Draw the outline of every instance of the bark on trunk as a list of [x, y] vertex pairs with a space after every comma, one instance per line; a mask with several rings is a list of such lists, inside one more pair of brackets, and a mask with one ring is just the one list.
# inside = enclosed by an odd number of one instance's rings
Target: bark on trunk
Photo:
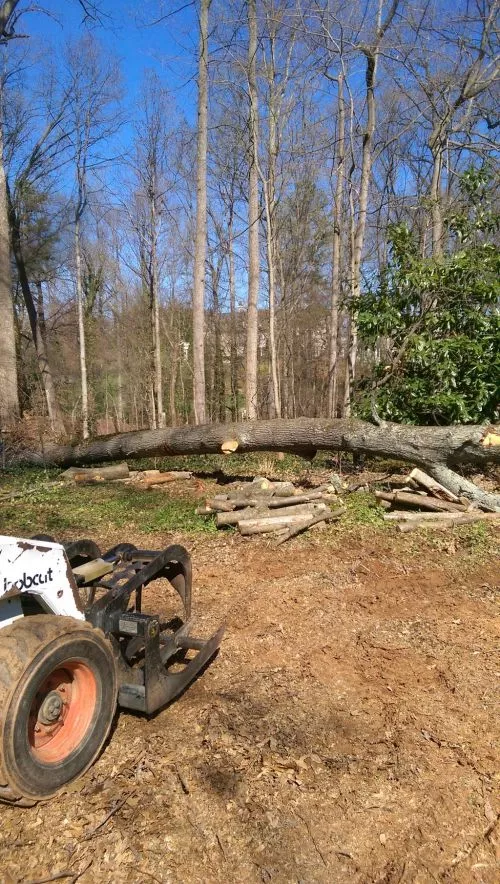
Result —
[[271, 59], [268, 80], [269, 99], [268, 110], [268, 174], [266, 179], [258, 166], [262, 181], [264, 200], [266, 224], [266, 250], [268, 270], [269, 304], [269, 347], [271, 371], [273, 402], [273, 417], [279, 418], [282, 416], [280, 391], [278, 377], [276, 334], [276, 260], [277, 242], [275, 225], [276, 211], [276, 165], [278, 152], [277, 131], [277, 118], [276, 73], [274, 61], [275, 44], [275, 36], [271, 30], [269, 37], [271, 46]]
[[343, 85], [343, 75], [339, 74], [337, 79], [338, 87], [338, 111], [337, 154], [336, 183], [334, 205], [331, 303], [330, 310], [330, 344], [329, 367], [328, 406], [328, 417], [332, 418], [336, 416], [337, 381], [339, 308], [341, 297], [341, 270], [340, 266], [341, 252], [341, 234], [342, 202], [345, 154], [345, 115]]
[[63, 435], [65, 431], [63, 416], [58, 400], [53, 376], [48, 355], [47, 338], [43, 296], [42, 283], [36, 282], [37, 292], [36, 320], [39, 333], [39, 340], [37, 346], [37, 355], [42, 378], [42, 383], [45, 394], [48, 414], [52, 429], [57, 435]]
[[82, 433], [84, 441], [89, 438], [89, 414], [88, 391], [86, 350], [85, 323], [85, 315], [83, 299], [83, 287], [82, 278], [80, 224], [78, 213], [75, 222], [74, 238], [75, 244], [75, 264], [78, 322], [79, 350], [81, 379], [81, 395]]
[[258, 98], [256, 74], [257, 28], [256, 0], [248, 0], [249, 43], [248, 52], [249, 121], [249, 136], [250, 146], [249, 169], [248, 232], [248, 249], [249, 253], [246, 356], [246, 415], [249, 420], [256, 420], [257, 414], [258, 310], [259, 274], [259, 210], [258, 187]]
[[399, 459], [419, 466], [459, 497], [463, 496], [496, 507], [500, 507], [500, 495], [487, 494], [454, 472], [454, 468], [463, 465], [474, 465], [480, 468], [489, 463], [500, 463], [500, 427], [475, 426], [419, 427], [389, 423], [379, 426], [356, 420], [342, 419], [335, 420], [302, 418], [294, 420], [257, 421], [243, 424], [233, 423], [129, 432], [73, 446], [48, 445], [43, 452], [26, 452], [11, 459], [34, 463], [53, 463], [65, 466], [96, 463], [121, 459], [194, 454], [219, 454], [224, 444], [231, 440], [231, 450], [243, 453], [251, 451], [284, 451], [310, 457], [318, 450], [339, 450]]
[[157, 428], [163, 428], [166, 424], [166, 418], [163, 403], [163, 389], [161, 347], [159, 294], [158, 273], [157, 239], [158, 237], [156, 203], [156, 176], [154, 173], [154, 181], [150, 205], [151, 221], [151, 289], [150, 301], [153, 355], [153, 385], [155, 401], [156, 421]]
[[205, 361], [204, 345], [205, 341], [205, 315], [204, 311], [206, 243], [207, 235], [207, 154], [208, 132], [208, 11], [211, 0], [201, 0], [200, 18], [198, 93], [198, 130], [197, 153], [197, 201], [194, 278], [193, 295], [193, 386], [195, 423], [202, 424], [206, 421]]
[[230, 212], [228, 226], [228, 278], [230, 313], [230, 378], [231, 400], [231, 416], [233, 421], [237, 420], [239, 416], [238, 389], [238, 369], [237, 336], [236, 293], [236, 286], [234, 260], [233, 229], [233, 215], [232, 210]]
[[[18, 388], [16, 345], [13, 304], [11, 286], [10, 247], [9, 228], [5, 170], [3, 160], [3, 130], [0, 122], [0, 321], [1, 325], [0, 344], [0, 430], [14, 422], [20, 415]], [[0, 93], [0, 106], [3, 97]]]
[[443, 222], [442, 207], [441, 178], [443, 154], [443, 149], [440, 143], [432, 144], [433, 168], [430, 190], [430, 194], [432, 222], [432, 253], [434, 257], [438, 258], [442, 256], [443, 252]]

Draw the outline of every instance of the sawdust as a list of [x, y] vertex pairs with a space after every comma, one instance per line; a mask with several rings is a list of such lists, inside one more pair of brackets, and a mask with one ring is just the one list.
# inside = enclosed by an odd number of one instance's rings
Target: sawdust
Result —
[[[180, 699], [151, 719], [121, 712], [106, 750], [91, 770], [55, 801], [26, 810], [1, 807], [0, 864], [2, 882], [34, 882], [48, 879], [115, 884], [137, 882], [377, 882], [381, 884], [448, 882], [492, 884], [500, 879], [499, 819], [498, 680], [500, 665], [495, 617], [498, 563], [474, 565], [428, 546], [416, 552], [415, 541], [367, 531], [352, 536], [316, 535], [275, 551], [261, 539], [247, 542], [233, 536], [203, 538], [191, 545], [194, 565], [194, 610], [205, 633], [226, 619], [228, 631], [218, 658]], [[166, 538], [126, 537], [95, 537], [104, 547], [124, 538], [145, 546], [165, 544]], [[161, 607], [166, 600], [161, 593], [147, 604]]]

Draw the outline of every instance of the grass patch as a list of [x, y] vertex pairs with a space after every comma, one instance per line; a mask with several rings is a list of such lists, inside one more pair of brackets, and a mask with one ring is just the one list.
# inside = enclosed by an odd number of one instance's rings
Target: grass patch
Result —
[[216, 530], [213, 520], [201, 518], [194, 513], [199, 500], [188, 497], [176, 498], [163, 491], [145, 491], [121, 484], [51, 486], [46, 484], [57, 476], [58, 470], [51, 474], [45, 471], [29, 470], [10, 474], [7, 483], [2, 482], [2, 492], [15, 491], [27, 492], [21, 497], [8, 501], [0, 502], [0, 533], [21, 536], [28, 536], [38, 533], [48, 533], [56, 536], [62, 532], [72, 532], [76, 538], [86, 532], [125, 527], [128, 533], [135, 530], [145, 533], [166, 532], [182, 532], [188, 534], [211, 533]]
[[347, 511], [341, 523], [350, 527], [357, 525], [368, 525], [386, 528], [388, 523], [383, 522], [384, 511], [378, 504], [373, 494], [366, 492], [354, 492], [347, 495], [343, 498]]
[[222, 455], [211, 454], [141, 459], [129, 462], [129, 469], [134, 470], [159, 469], [163, 471], [174, 470], [188, 470], [198, 475], [213, 475], [222, 474], [226, 476], [243, 477], [253, 477], [259, 475], [263, 475], [269, 478], [274, 475], [279, 478], [291, 475], [300, 475], [309, 464], [303, 458], [286, 453], [281, 461], [276, 454], [264, 452], [256, 452], [246, 454]]

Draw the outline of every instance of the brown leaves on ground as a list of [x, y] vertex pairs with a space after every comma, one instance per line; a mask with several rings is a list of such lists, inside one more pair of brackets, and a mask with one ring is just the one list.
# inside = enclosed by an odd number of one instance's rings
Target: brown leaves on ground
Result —
[[[222, 620], [227, 620], [227, 635], [217, 660], [177, 702], [151, 719], [121, 712], [109, 745], [92, 769], [55, 801], [27, 810], [1, 808], [0, 862], [3, 882], [70, 879], [85, 884], [100, 882], [345, 882], [391, 884], [498, 882], [499, 843], [498, 634], [495, 629], [495, 563], [474, 565], [463, 552], [452, 556], [423, 542], [367, 531], [354, 536], [311, 537], [286, 549], [272, 550], [264, 542], [219, 536], [198, 541], [193, 554], [195, 574], [194, 614], [207, 632]], [[133, 537], [135, 543], [153, 546], [166, 538]], [[167, 603], [162, 594], [146, 600], [149, 608]]]

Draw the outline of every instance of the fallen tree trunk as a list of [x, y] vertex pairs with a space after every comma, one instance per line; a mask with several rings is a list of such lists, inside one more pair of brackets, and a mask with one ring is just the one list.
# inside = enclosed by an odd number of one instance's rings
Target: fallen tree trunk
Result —
[[124, 433], [73, 446], [47, 445], [43, 451], [17, 453], [9, 461], [39, 464], [56, 464], [65, 466], [144, 457], [219, 453], [225, 449], [242, 453], [253, 451], [284, 451], [311, 458], [317, 450], [344, 451], [394, 458], [417, 465], [460, 498], [464, 496], [484, 506], [500, 507], [500, 495], [489, 494], [454, 472], [458, 466], [473, 465], [480, 469], [491, 463], [500, 463], [500, 427], [476, 426], [420, 427], [382, 422], [380, 426], [349, 419], [328, 420], [303, 418], [294, 420], [257, 421], [232, 424], [215, 424]]

